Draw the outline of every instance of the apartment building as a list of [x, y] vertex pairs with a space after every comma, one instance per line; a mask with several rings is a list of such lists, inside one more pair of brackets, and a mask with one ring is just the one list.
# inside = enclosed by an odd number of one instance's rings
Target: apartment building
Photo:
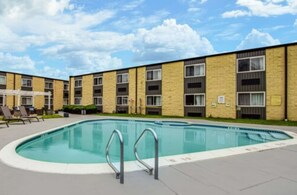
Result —
[[26, 107], [33, 106], [37, 109], [41, 109], [43, 108], [47, 109], [50, 107], [51, 110], [58, 110], [62, 109], [63, 105], [67, 105], [69, 97], [68, 98], [69, 85], [67, 80], [63, 80], [43, 77], [31, 75], [17, 73], [0, 71], [0, 89], [13, 90], [29, 91], [38, 92], [51, 92], [50, 101], [50, 106], [49, 103], [49, 96], [35, 96], [34, 99], [31, 95], [26, 96], [22, 96], [18, 99], [19, 97], [11, 95], [4, 96], [0, 95], [0, 105], [7, 105], [11, 109], [20, 104], [26, 106]]
[[117, 70], [106, 71], [74, 76], [70, 76], [70, 104], [86, 105], [95, 104], [99, 112], [108, 113], [128, 113], [151, 114], [178, 116], [234, 118], [248, 118], [278, 120], [297, 120], [297, 43], [287, 44], [211, 55], [147, 65], [140, 66]]

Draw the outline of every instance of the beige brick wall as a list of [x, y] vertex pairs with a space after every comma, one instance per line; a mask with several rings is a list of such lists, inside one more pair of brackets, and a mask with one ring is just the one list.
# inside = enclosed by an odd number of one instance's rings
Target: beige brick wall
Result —
[[[45, 84], [45, 80], [43, 78], [33, 77], [32, 82], [33, 82], [32, 85], [32, 89], [33, 91], [44, 92]], [[34, 106], [36, 109], [40, 109], [44, 107], [44, 96], [35, 96], [34, 101]]]
[[145, 98], [146, 80], [146, 68], [144, 67], [140, 67], [142, 68], [137, 68], [137, 101], [137, 113], [140, 114], [145, 114]]
[[[6, 76], [6, 88], [9, 89], [13, 90], [14, 88], [14, 74], [7, 73]], [[6, 99], [6, 104], [11, 110], [13, 106], [13, 104], [14, 96], [7, 96]]]
[[297, 45], [293, 45], [295, 46], [289, 46], [287, 51], [288, 57], [288, 119], [293, 121], [297, 121]]
[[[21, 84], [22, 76], [17, 74], [15, 74], [15, 90], [20, 89], [21, 89]], [[18, 104], [18, 98], [19, 97], [15, 96], [15, 106], [19, 105]], [[20, 103], [21, 105], [21, 102]]]
[[[284, 105], [285, 95], [285, 68], [284, 64], [285, 60], [285, 56], [284, 54], [285, 52], [284, 47], [282, 47], [278, 48], [266, 49], [266, 119], [269, 120], [283, 120], [284, 118], [284, 113], [285, 109]], [[276, 102], [272, 100], [277, 99], [281, 101]]]
[[184, 116], [184, 62], [182, 61], [180, 62], [170, 63], [162, 65], [162, 115], [179, 116]]
[[129, 113], [135, 113], [135, 109], [136, 105], [135, 106], [136, 100], [136, 70], [134, 67], [133, 69], [129, 69]]
[[[236, 118], [236, 54], [228, 54], [230, 55], [225, 55], [213, 57], [206, 58], [206, 116], [209, 117], [209, 116], [223, 118]], [[218, 101], [218, 96], [225, 96], [225, 104], [218, 104], [217, 99]]]
[[69, 87], [69, 103], [70, 105], [74, 105], [74, 78], [72, 77], [70, 78]]
[[108, 72], [103, 74], [103, 112], [106, 113], [111, 113], [115, 112], [116, 106], [116, 72], [114, 71], [112, 72]]
[[82, 104], [84, 105], [88, 105], [93, 104], [93, 75], [87, 75], [82, 77]]
[[63, 105], [63, 96], [64, 82], [59, 80], [54, 80], [54, 88], [53, 95], [54, 93], [53, 100], [53, 110], [58, 110], [62, 109]]

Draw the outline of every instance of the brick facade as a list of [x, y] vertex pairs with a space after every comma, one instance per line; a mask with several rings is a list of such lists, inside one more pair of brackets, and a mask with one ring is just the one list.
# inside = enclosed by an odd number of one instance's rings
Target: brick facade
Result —
[[[236, 118], [236, 54], [230, 54], [228, 55], [224, 55], [206, 58], [206, 117], [232, 118]], [[219, 104], [218, 102], [218, 96], [225, 96], [225, 104]]]
[[164, 64], [162, 66], [162, 113], [163, 115], [184, 116], [184, 65], [183, 61], [180, 62]]

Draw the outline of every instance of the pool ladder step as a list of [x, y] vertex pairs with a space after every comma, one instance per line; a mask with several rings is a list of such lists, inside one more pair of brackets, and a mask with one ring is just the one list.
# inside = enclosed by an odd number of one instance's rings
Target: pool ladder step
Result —
[[[140, 163], [145, 167], [148, 169], [146, 170], [151, 176], [154, 170], [154, 179], [158, 180], [158, 168], [159, 164], [158, 153], [158, 137], [156, 133], [153, 129], [149, 128], [148, 128], [144, 130], [143, 131], [136, 141], [134, 145], [134, 153], [136, 160]], [[146, 132], [148, 132], [152, 134], [154, 138], [155, 146], [155, 154], [154, 161], [155, 163], [154, 168], [153, 168], [142, 160], [139, 157], [137, 150], [137, 146], [141, 139], [142, 139]]]
[[[148, 128], [144, 130], [143, 131], [136, 141], [134, 145], [134, 154], [137, 161], [147, 168], [147, 172], [151, 175], [152, 175], [154, 170], [154, 179], [158, 180], [158, 168], [159, 164], [158, 153], [158, 138], [156, 133], [153, 129], [149, 128]], [[121, 184], [124, 184], [124, 142], [122, 134], [119, 130], [115, 129], [112, 133], [110, 138], [106, 146], [106, 158], [107, 162], [112, 169], [113, 169], [116, 174], [116, 178], [119, 179]], [[137, 152], [137, 146], [140, 141], [145, 134], [146, 132], [150, 132], [153, 135], [155, 143], [155, 165], [153, 169], [150, 165], [149, 165], [139, 158], [139, 156]], [[117, 135], [119, 139], [120, 143], [120, 169], [119, 169], [112, 163], [110, 158], [109, 151], [111, 144], [115, 136], [116, 135]]]
[[[113, 169], [116, 174], [116, 178], [119, 179], [121, 184], [124, 184], [124, 145], [122, 133], [119, 130], [115, 129], [112, 133], [110, 138], [106, 146], [106, 158], [107, 162], [112, 169]], [[115, 135], [117, 135], [119, 139], [120, 143], [120, 170], [111, 162], [109, 152], [110, 146], [113, 140]]]

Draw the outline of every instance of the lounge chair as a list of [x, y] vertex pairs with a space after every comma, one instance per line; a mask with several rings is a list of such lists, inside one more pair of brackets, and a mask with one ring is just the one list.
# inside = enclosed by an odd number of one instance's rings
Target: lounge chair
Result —
[[0, 124], [6, 124], [7, 127], [9, 127], [8, 122], [6, 121], [0, 121]]
[[22, 119], [23, 118], [31, 119], [35, 119], [39, 122], [41, 118], [43, 121], [44, 121], [43, 117], [39, 117], [36, 115], [29, 115], [26, 110], [24, 106], [20, 106], [20, 111]]
[[25, 119], [21, 117], [16, 117], [12, 115], [8, 107], [4, 106], [1, 106], [1, 109], [4, 116], [4, 120], [8, 121], [6, 122], [13, 121], [22, 121], [24, 125], [25, 123], [25, 121], [29, 121], [29, 123], [31, 123], [30, 119]]

